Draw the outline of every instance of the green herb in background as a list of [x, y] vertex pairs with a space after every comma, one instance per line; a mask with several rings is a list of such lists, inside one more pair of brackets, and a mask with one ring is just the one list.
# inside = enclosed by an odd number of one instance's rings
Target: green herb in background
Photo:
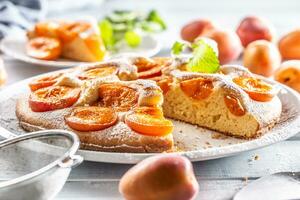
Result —
[[208, 43], [203, 40], [200, 40], [196, 43], [190, 44], [178, 42], [178, 41], [173, 44], [172, 50], [172, 54], [176, 56], [176, 55], [180, 55], [186, 47], [190, 47], [192, 50], [192, 54], [194, 55], [190, 59], [187, 64], [188, 70], [193, 72], [212, 73], [216, 73], [219, 69], [220, 65], [217, 54], [214, 50]]
[[188, 47], [188, 44], [186, 43], [176, 41], [173, 45], [171, 49], [171, 53], [174, 55], [178, 55], [182, 53], [184, 49]]
[[141, 41], [141, 37], [140, 35], [133, 31], [127, 31], [125, 34], [125, 40], [130, 47], [136, 47], [140, 45]]
[[165, 23], [160, 16], [156, 10], [151, 10], [149, 14], [146, 21], [156, 23], [160, 25], [162, 30], [166, 30], [167, 28], [166, 24]]
[[101, 33], [101, 36], [105, 45], [107, 49], [112, 49], [115, 43], [115, 40], [113, 28], [111, 23], [107, 20], [102, 20], [99, 24], [100, 29]]
[[142, 39], [142, 33], [155, 33], [160, 32], [166, 29], [166, 25], [156, 10], [151, 10], [148, 14], [131, 11], [121, 10], [117, 10], [107, 16], [101, 21], [99, 22], [99, 26], [104, 43], [107, 49], [111, 51], [118, 51], [120, 44], [125, 42], [130, 47], [134, 48], [138, 47], [141, 43]]

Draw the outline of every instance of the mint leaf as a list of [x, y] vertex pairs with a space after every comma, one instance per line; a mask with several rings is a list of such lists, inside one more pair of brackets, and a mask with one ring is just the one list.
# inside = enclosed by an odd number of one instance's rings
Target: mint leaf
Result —
[[162, 30], [166, 30], [167, 28], [166, 24], [156, 10], [151, 10], [149, 14], [148, 13], [147, 21], [151, 22], [155, 22], [161, 26]]
[[115, 41], [113, 29], [112, 23], [105, 19], [99, 23], [100, 33], [101, 31], [101, 36], [106, 47], [106, 48], [111, 49], [114, 47]]
[[183, 52], [183, 50], [189, 45], [186, 43], [184, 43], [176, 41], [174, 44], [173, 44], [171, 53], [174, 55], [178, 55]]
[[215, 73], [219, 68], [220, 64], [219, 63], [218, 57], [216, 53], [212, 47], [207, 43], [202, 40], [201, 40], [197, 42], [198, 46], [194, 46], [193, 56], [186, 66], [188, 66], [188, 70], [194, 72], [211, 73]]
[[127, 44], [131, 47], [137, 47], [141, 42], [141, 36], [135, 32], [133, 31], [127, 31], [125, 34], [125, 40]]

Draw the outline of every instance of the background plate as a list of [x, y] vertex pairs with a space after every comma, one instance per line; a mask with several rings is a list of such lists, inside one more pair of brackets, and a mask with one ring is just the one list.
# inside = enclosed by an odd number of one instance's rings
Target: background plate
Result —
[[[206, 160], [224, 157], [259, 148], [282, 141], [299, 133], [300, 129], [300, 98], [298, 93], [282, 85], [279, 96], [283, 104], [283, 112], [279, 123], [272, 129], [260, 138], [249, 140], [238, 139], [230, 137], [226, 137], [216, 132], [178, 121], [174, 121], [175, 127], [174, 133], [175, 145], [182, 151], [178, 153], [187, 157], [192, 161], [197, 161]], [[15, 113], [15, 104], [17, 99], [20, 94], [29, 92], [27, 85], [30, 79], [27, 79], [6, 88], [0, 92], [0, 125], [16, 134], [21, 134], [25, 132], [19, 125]], [[143, 153], [115, 153], [80, 150], [78, 154], [84, 156], [85, 160], [100, 162], [115, 163], [136, 163], [149, 156], [154, 155], [155, 154]]]
[[[81, 62], [64, 59], [60, 59], [53, 61], [40, 60], [27, 56], [26, 51], [26, 42], [27, 40], [25, 36], [18, 37], [20, 38], [12, 37], [7, 37], [2, 40], [0, 46], [0, 50], [4, 53], [18, 60], [28, 63], [37, 65], [54, 67], [59, 68], [63, 68], [75, 66], [86, 63], [88, 62]], [[151, 57], [155, 55], [160, 51], [161, 47], [155, 37], [150, 35], [142, 35], [142, 41], [139, 47], [135, 48], [130, 48], [124, 45], [117, 54], [113, 54], [110, 56], [116, 56], [124, 54], [124, 52], [129, 53], [134, 53], [138, 54], [142, 56]]]

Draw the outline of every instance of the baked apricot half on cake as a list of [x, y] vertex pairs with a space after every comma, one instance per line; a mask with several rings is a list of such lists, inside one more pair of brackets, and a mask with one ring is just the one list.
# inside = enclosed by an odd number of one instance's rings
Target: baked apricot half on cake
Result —
[[180, 86], [182, 91], [188, 96], [194, 98], [192, 99], [201, 100], [208, 98], [213, 91], [214, 88], [212, 80], [207, 79], [199, 77], [200, 78], [196, 78], [188, 80], [187, 80], [180, 82]]
[[247, 94], [248, 92], [249, 97], [254, 100], [264, 102], [271, 101], [272, 99], [277, 93], [270, 84], [267, 83], [262, 80], [251, 77], [237, 77], [233, 79], [233, 82], [240, 86]]
[[111, 108], [92, 106], [88, 106], [90, 107], [77, 107], [73, 109], [71, 113], [67, 116], [65, 118], [66, 124], [71, 128], [78, 131], [96, 131], [101, 130], [107, 128], [111, 126], [117, 122], [118, 117], [115, 111]]
[[245, 115], [246, 111], [238, 98], [233, 95], [232, 95], [229, 94], [224, 96], [224, 100], [225, 104], [231, 113], [236, 116], [241, 116]]
[[150, 79], [156, 81], [157, 85], [160, 87], [163, 92], [163, 94], [166, 94], [170, 89], [173, 81], [172, 77], [168, 76], [157, 76], [159, 77], [154, 77]]
[[29, 88], [30, 86], [31, 91], [35, 91], [41, 88], [49, 87], [50, 86], [54, 85], [63, 74], [61, 73], [56, 73], [58, 74], [53, 74], [41, 77], [41, 78], [36, 79], [29, 83]]
[[39, 59], [46, 60], [54, 60], [58, 58], [61, 54], [62, 50], [62, 46], [60, 41], [58, 39], [46, 37], [35, 37], [37, 38], [30, 39], [26, 46], [26, 51], [29, 56]]
[[138, 95], [136, 90], [130, 87], [123, 85], [115, 83], [104, 83], [106, 84], [101, 84], [99, 87], [99, 100], [96, 104], [96, 105], [104, 107], [111, 107], [115, 110], [120, 112], [124, 112], [129, 110], [137, 105], [138, 99]]
[[154, 77], [161, 76], [162, 74], [162, 70], [165, 66], [166, 67], [171, 64], [171, 59], [169, 58], [158, 57], [151, 60], [151, 59], [140, 58], [136, 60], [134, 64], [137, 66], [138, 70], [138, 78], [143, 79], [148, 79]]
[[163, 114], [160, 108], [154, 107], [138, 107], [134, 109], [132, 113], [127, 114], [125, 118], [125, 123], [133, 130], [139, 133], [144, 135], [155, 136], [164, 136], [170, 134], [173, 130], [173, 125], [171, 121], [164, 118]]
[[79, 74], [78, 78], [82, 80], [85, 80], [99, 78], [108, 76], [114, 74], [116, 74], [117, 70], [117, 68], [113, 66], [107, 66], [109, 67], [104, 67], [94, 68], [88, 69], [84, 71], [80, 74]]
[[53, 110], [66, 108], [71, 106], [78, 100], [80, 93], [80, 89], [78, 88], [74, 88], [63, 86], [49, 86], [51, 87], [42, 88], [35, 91], [30, 94], [29, 101], [29, 105], [32, 111], [37, 112], [44, 112]]

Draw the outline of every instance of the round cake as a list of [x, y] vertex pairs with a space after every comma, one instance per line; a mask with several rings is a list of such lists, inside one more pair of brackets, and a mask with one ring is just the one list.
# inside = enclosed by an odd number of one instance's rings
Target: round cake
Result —
[[231, 136], [248, 139], [258, 137], [271, 128], [279, 119], [281, 112], [281, 103], [277, 95], [277, 86], [266, 82], [255, 76], [242, 66], [221, 66], [218, 72], [211, 74], [191, 72], [186, 72], [186, 59], [162, 58], [148, 58], [136, 56], [131, 56], [86, 66], [81, 66], [62, 72], [55, 72], [49, 75], [42, 76], [32, 81], [29, 85], [31, 92], [19, 98], [17, 105], [16, 112], [22, 127], [29, 131], [45, 129], [65, 129], [73, 131], [80, 137], [83, 149], [119, 152], [155, 152], [174, 151], [174, 144], [172, 135], [173, 125], [169, 118], [211, 129]]

